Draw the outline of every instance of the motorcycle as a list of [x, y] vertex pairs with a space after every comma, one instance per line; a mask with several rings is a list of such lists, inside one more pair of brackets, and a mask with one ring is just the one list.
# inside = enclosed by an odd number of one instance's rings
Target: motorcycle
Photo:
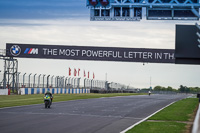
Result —
[[51, 102], [51, 97], [49, 95], [45, 95], [44, 98], [45, 108], [48, 108], [46, 107], [50, 108], [52, 101]]
[[150, 97], [151, 94], [151, 91], [148, 92]]

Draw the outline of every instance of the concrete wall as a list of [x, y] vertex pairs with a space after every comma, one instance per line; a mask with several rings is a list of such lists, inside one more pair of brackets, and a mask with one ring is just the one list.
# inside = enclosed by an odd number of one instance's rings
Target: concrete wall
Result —
[[0, 89], [0, 95], [8, 95], [8, 89]]

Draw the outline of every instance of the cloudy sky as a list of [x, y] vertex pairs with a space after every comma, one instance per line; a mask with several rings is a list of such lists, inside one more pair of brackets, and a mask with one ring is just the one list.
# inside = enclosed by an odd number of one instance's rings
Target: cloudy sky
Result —
[[[171, 49], [175, 49], [175, 24], [194, 24], [196, 21], [163, 21], [121, 22], [97, 22], [88, 20], [90, 15], [85, 0], [6, 0], [0, 0], [0, 49], [5, 49], [7, 43], [45, 44], [52, 45], [65, 45], [88, 46], [122, 47], [139, 48], [150, 48]], [[26, 59], [19, 58], [19, 72], [24, 73], [51, 74], [51, 75], [66, 76], [68, 75], [68, 68], [80, 68], [83, 74], [83, 70], [93, 72], [95, 73], [95, 78], [101, 80], [105, 80], [106, 72], [108, 81], [120, 83], [139, 88], [146, 88], [150, 86], [150, 78], [151, 76], [152, 86], [160, 85], [165, 87], [170, 86], [177, 88], [181, 85], [190, 86], [200, 86], [200, 78], [199, 80], [200, 68], [198, 65], [186, 65], [164, 64], [150, 63], [143, 65], [143, 63], [123, 62], [86, 61], [39, 59]], [[3, 70], [3, 61], [0, 61], [0, 70]]]

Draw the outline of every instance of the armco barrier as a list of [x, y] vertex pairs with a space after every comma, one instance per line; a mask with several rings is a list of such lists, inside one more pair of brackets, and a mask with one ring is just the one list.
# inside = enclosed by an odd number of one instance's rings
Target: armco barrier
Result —
[[61, 88], [21, 88], [20, 90], [19, 88], [19, 93], [17, 93], [22, 95], [35, 94], [43, 94], [47, 92], [48, 91], [49, 91], [53, 94], [77, 94], [86, 93], [90, 93], [90, 89], [67, 89], [63, 88], [65, 89]]
[[193, 125], [192, 133], [200, 133], [200, 103], [195, 117], [195, 119]]

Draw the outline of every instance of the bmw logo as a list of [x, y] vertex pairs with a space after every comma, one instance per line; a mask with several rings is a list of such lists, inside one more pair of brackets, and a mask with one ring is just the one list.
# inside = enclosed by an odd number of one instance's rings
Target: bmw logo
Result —
[[10, 49], [10, 53], [14, 56], [18, 56], [21, 52], [21, 48], [17, 45], [13, 45]]

